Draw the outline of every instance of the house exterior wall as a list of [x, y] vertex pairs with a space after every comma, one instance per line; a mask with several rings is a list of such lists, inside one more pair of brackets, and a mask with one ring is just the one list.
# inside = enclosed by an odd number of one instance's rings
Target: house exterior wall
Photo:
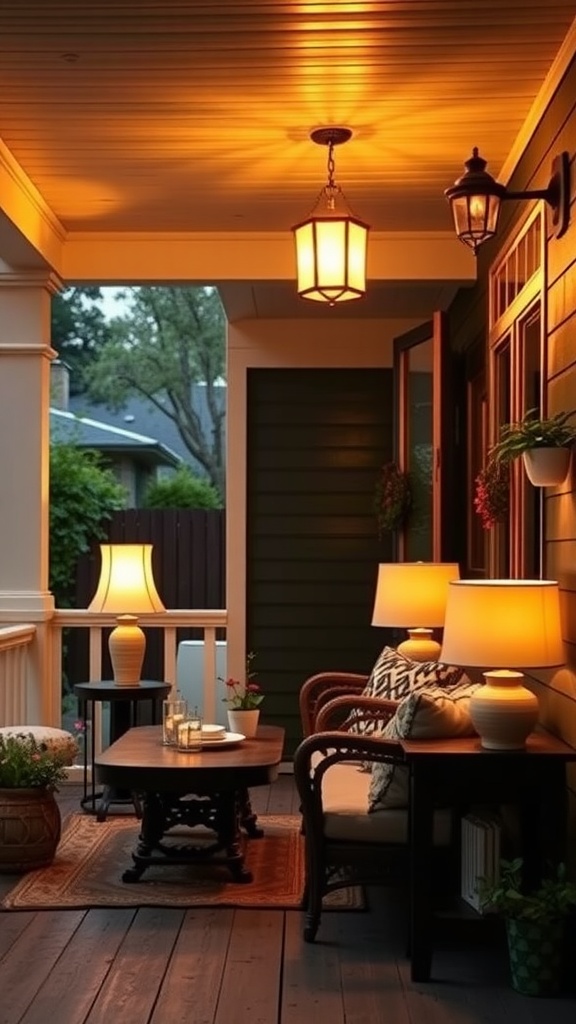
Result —
[[[571, 162], [571, 224], [562, 239], [554, 238], [549, 216], [545, 249], [545, 299], [544, 312], [546, 356], [545, 389], [548, 413], [576, 409], [576, 63], [574, 59], [537, 128], [527, 144], [508, 187], [514, 191], [543, 187], [549, 175], [553, 157], [562, 150], [568, 150]], [[571, 474], [562, 486], [544, 491], [544, 577], [558, 580], [561, 590], [563, 630], [567, 666], [558, 671], [530, 674], [530, 682], [539, 696], [542, 722], [572, 745], [576, 745], [576, 536], [576, 467], [573, 460]], [[471, 290], [461, 291], [449, 311], [450, 334], [454, 347], [461, 351], [467, 350], [483, 335], [487, 346], [488, 322], [488, 282], [490, 265], [496, 261], [526, 213], [526, 200], [519, 203], [510, 201], [503, 204], [503, 218], [497, 238], [480, 250], [478, 285]], [[576, 773], [572, 767], [568, 774], [573, 827], [576, 837]]]
[[246, 546], [237, 539], [246, 537], [246, 466], [248, 409], [247, 404], [247, 376], [249, 368], [334, 368], [391, 367], [393, 363], [393, 338], [416, 326], [416, 320], [370, 320], [338, 319], [337, 315], [332, 320], [329, 310], [323, 320], [242, 320], [229, 325], [227, 357], [228, 405], [227, 416], [227, 569], [228, 647], [228, 673], [240, 678], [244, 671], [246, 624]]

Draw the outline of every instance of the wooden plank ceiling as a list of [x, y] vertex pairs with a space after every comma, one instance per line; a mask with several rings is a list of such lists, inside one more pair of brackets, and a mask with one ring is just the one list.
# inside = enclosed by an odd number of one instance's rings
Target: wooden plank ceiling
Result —
[[293, 0], [251, 0], [244, 2], [149, 0], [2, 0], [0, 7], [0, 137], [67, 231], [285, 231], [309, 212], [326, 177], [326, 152], [309, 142], [309, 129], [324, 123], [348, 124], [355, 131], [352, 141], [336, 152], [336, 176], [353, 208], [377, 230], [450, 230], [449, 215], [442, 191], [459, 173], [474, 144], [479, 146], [497, 176], [576, 12], [572, 0], [511, 0], [377, 0], [373, 2], [297, 2]]

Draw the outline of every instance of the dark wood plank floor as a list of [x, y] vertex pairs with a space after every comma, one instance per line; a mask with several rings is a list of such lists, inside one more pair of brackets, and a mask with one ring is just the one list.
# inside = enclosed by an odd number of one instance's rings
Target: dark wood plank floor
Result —
[[[237, 1024], [384, 1024], [575, 1024], [576, 999], [536, 999], [516, 994], [510, 987], [502, 934], [487, 936], [481, 923], [474, 922], [437, 935], [431, 983], [412, 984], [406, 955], [405, 898], [401, 892], [370, 890], [368, 912], [325, 912], [315, 945], [302, 942], [302, 912], [216, 909], [97, 909], [89, 911], [0, 912], [0, 1024]], [[291, 813], [298, 808], [292, 777], [286, 774], [270, 788], [253, 791], [253, 804], [259, 813]], [[78, 809], [79, 794], [75, 786], [66, 786], [59, 796], [63, 814]], [[9, 890], [15, 879], [0, 875], [0, 896]]]

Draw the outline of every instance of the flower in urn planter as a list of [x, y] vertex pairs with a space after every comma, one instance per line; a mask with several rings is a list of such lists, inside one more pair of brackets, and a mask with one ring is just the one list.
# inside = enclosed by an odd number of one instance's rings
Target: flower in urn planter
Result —
[[224, 681], [227, 689], [226, 695], [223, 699], [229, 710], [255, 710], [259, 708], [264, 699], [260, 686], [253, 681], [255, 674], [251, 668], [255, 656], [254, 652], [249, 652], [246, 658], [246, 676], [244, 682], [230, 677]]

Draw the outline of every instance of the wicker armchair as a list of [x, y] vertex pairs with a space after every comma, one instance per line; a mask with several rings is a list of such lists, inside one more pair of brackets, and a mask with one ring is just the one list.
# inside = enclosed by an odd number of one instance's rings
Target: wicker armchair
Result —
[[[320, 923], [323, 897], [330, 891], [347, 886], [361, 884], [396, 885], [406, 883], [409, 866], [409, 814], [407, 808], [394, 808], [368, 813], [368, 793], [371, 776], [361, 765], [380, 761], [400, 765], [406, 764], [400, 743], [351, 731], [350, 711], [354, 710], [354, 721], [377, 720], [380, 726], [391, 718], [397, 707], [396, 702], [374, 698], [364, 698], [349, 692], [329, 699], [322, 700], [317, 676], [313, 678], [307, 692], [314, 694], [314, 708], [307, 721], [315, 724], [316, 732], [306, 737], [296, 750], [294, 758], [294, 775], [300, 798], [306, 847], [306, 909], [304, 938], [308, 943], [314, 941]], [[434, 843], [444, 850], [451, 845], [452, 833], [452, 812], [443, 810], [436, 813], [434, 829]], [[338, 687], [345, 684], [346, 674], [326, 674]]]
[[309, 677], [301, 687], [299, 695], [300, 715], [304, 738], [317, 732], [316, 720], [319, 712], [324, 705], [338, 696], [361, 695], [370, 676], [345, 672], [322, 672]]

